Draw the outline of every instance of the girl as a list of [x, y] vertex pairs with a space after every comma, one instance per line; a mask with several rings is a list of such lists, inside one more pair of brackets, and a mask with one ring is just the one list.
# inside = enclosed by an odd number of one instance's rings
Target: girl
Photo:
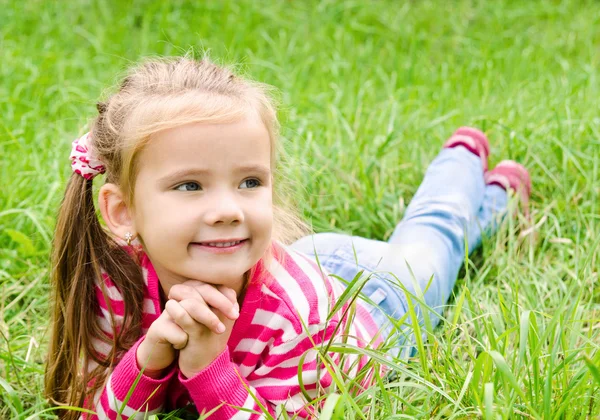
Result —
[[[189, 404], [216, 419], [256, 419], [265, 411], [275, 415], [277, 405], [305, 419], [316, 414], [304, 399], [298, 375], [300, 365], [303, 385], [311, 399], [328, 389], [333, 381], [319, 354], [319, 347], [333, 341], [361, 347], [377, 347], [393, 333], [387, 316], [399, 319], [408, 311], [407, 295], [424, 293], [425, 303], [439, 313], [450, 294], [465, 252], [478, 246], [483, 230], [495, 230], [495, 215], [505, 212], [508, 189], [516, 189], [525, 201], [532, 190], [526, 169], [508, 160], [487, 172], [489, 147], [486, 135], [475, 129], [462, 127], [453, 134], [429, 168], [423, 182], [389, 242], [329, 233], [306, 236], [290, 246], [285, 246], [304, 231], [302, 222], [286, 205], [274, 182], [278, 124], [273, 104], [264, 85], [242, 79], [204, 59], [150, 59], [132, 70], [109, 100], [100, 103], [89, 133], [73, 142], [71, 161], [73, 171], [59, 212], [54, 245], [52, 282], [54, 289], [53, 329], [46, 375], [46, 392], [53, 403], [83, 407], [95, 413], [82, 415], [88, 418], [142, 417]], [[344, 284], [326, 272], [351, 280], [362, 269], [373, 274], [363, 289], [368, 301], [355, 301], [353, 321], [345, 315], [348, 303], [335, 313], [328, 313], [344, 290]], [[92, 181], [95, 175], [106, 172], [106, 183], [99, 189], [98, 204], [105, 227], [100, 224], [95, 212]], [[366, 357], [342, 360], [332, 352], [329, 356], [351, 374], [367, 364]], [[79, 412], [63, 410], [61, 417], [76, 418]], [[393, 354], [399, 354], [405, 342], [399, 341]], [[395, 278], [403, 285], [394, 287]]]

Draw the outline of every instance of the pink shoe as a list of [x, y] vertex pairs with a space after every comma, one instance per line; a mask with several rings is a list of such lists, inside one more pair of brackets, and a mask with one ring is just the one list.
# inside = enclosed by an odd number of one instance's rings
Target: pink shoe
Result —
[[530, 176], [527, 170], [523, 165], [511, 160], [504, 160], [498, 164], [495, 168], [484, 174], [485, 183], [489, 185], [493, 184], [498, 185], [506, 191], [510, 188], [519, 194], [522, 204], [527, 208], [532, 189], [532, 185]]
[[464, 147], [474, 154], [480, 157], [484, 172], [486, 172], [488, 168], [488, 160], [490, 149], [488, 140], [484, 133], [476, 128], [466, 127], [460, 127], [455, 132], [446, 142], [443, 147], [446, 148], [450, 148], [458, 146], [462, 146]]

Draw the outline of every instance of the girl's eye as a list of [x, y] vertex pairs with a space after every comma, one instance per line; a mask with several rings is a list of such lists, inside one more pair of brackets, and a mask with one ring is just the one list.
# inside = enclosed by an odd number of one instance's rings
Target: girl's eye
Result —
[[197, 191], [201, 190], [201, 185], [195, 182], [186, 182], [176, 187], [175, 189], [179, 191]]
[[242, 189], [255, 188], [259, 187], [261, 184], [259, 180], [255, 179], [247, 179], [240, 184], [240, 188]]

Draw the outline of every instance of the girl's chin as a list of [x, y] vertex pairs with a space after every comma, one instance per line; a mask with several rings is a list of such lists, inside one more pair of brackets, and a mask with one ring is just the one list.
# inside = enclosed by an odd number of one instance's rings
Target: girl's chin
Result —
[[212, 271], [212, 269], [210, 273], [203, 272], [201, 276], [185, 276], [188, 278], [196, 280], [217, 286], [224, 286], [232, 288], [235, 290], [239, 286], [244, 284], [245, 280], [245, 276], [246, 270], [237, 270], [233, 273], [230, 266], [228, 270], [218, 271]]

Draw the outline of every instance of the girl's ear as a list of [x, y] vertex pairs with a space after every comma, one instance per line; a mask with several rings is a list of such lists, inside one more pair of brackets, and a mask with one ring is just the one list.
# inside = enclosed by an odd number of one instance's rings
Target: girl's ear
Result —
[[132, 215], [124, 200], [124, 196], [120, 188], [114, 184], [108, 183], [103, 185], [100, 189], [98, 202], [101, 214], [109, 230], [116, 236], [126, 241], [126, 233], [131, 233], [133, 237], [138, 236], [135, 227]]

